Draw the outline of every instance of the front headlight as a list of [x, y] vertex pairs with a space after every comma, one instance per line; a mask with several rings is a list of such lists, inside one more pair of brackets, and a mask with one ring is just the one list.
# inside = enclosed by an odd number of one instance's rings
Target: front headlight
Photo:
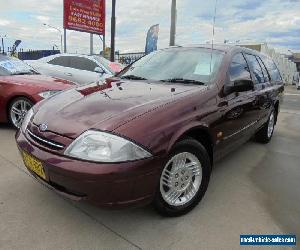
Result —
[[147, 151], [139, 146], [121, 137], [112, 134], [99, 131], [89, 130], [80, 135], [66, 150], [64, 155], [66, 155], [80, 159], [93, 161], [100, 162], [119, 162], [130, 161], [147, 158], [153, 155]]
[[34, 114], [33, 109], [30, 109], [27, 113], [22, 123], [21, 128], [23, 132], [25, 132], [30, 121], [33, 115]]
[[46, 99], [60, 92], [60, 90], [51, 90], [43, 92], [42, 92], [38, 94], [39, 96], [45, 99]]

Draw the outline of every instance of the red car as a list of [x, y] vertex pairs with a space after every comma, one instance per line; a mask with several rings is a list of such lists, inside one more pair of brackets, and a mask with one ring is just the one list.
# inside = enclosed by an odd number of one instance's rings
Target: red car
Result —
[[38, 73], [29, 66], [20, 60], [15, 58], [2, 55], [0, 55], [0, 122], [10, 122], [14, 127], [19, 128], [26, 114], [32, 107], [36, 103], [70, 87], [75, 86], [72, 82], [42, 75]]
[[117, 78], [107, 81], [105, 86], [94, 84], [71, 89], [35, 106], [28, 114], [16, 136], [17, 143], [26, 166], [36, 178], [55, 191], [74, 200], [84, 200], [100, 206], [124, 206], [153, 203], [158, 211], [169, 216], [177, 216], [186, 213], [196, 206], [205, 194], [210, 178], [213, 163], [254, 136], [258, 142], [266, 143], [271, 140], [279, 111], [280, 103], [284, 87], [279, 71], [271, 59], [255, 51], [239, 47], [215, 46], [213, 50], [208, 46], [196, 46], [194, 47], [174, 47], [151, 53], [125, 69]]

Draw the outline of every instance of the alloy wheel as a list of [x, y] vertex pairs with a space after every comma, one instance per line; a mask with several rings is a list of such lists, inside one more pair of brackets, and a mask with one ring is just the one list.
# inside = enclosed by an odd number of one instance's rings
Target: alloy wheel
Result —
[[10, 115], [11, 121], [15, 127], [19, 128], [21, 125], [28, 111], [31, 109], [32, 105], [30, 102], [24, 99], [18, 99], [20, 100], [16, 100], [11, 106], [10, 111]]
[[197, 157], [193, 154], [188, 152], [184, 152], [175, 155], [169, 160], [164, 169], [161, 176], [160, 181], [160, 190], [162, 197], [166, 203], [172, 206], [181, 206], [186, 204], [194, 198], [198, 191], [200, 187], [202, 180], [202, 167], [200, 162]]
[[268, 127], [267, 133], [269, 138], [271, 137], [274, 130], [274, 126], [275, 120], [274, 112], [272, 112], [269, 118]]

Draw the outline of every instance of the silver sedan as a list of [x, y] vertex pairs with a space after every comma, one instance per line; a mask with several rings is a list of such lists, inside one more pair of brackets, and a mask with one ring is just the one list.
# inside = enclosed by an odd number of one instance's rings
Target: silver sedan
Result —
[[114, 75], [120, 71], [123, 67], [119, 63], [111, 62], [101, 56], [93, 55], [65, 54], [58, 54], [38, 59], [40, 60], [31, 60], [26, 62], [39, 72], [43, 74], [71, 81], [80, 84], [80, 85], [103, 80]]

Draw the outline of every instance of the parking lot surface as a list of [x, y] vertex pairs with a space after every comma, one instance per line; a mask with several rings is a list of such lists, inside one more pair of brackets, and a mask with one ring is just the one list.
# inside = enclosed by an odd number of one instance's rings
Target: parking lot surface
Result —
[[[183, 217], [175, 218], [164, 218], [157, 214], [150, 206], [142, 208], [119, 210], [104, 210], [86, 204], [72, 202], [61, 197], [35, 181], [26, 170], [18, 153], [14, 138], [15, 131], [7, 125], [0, 125], [0, 249], [139, 249], [242, 249], [239, 245], [239, 234], [296, 234], [300, 238], [300, 91], [296, 91], [294, 87], [287, 87], [277, 126], [271, 144], [263, 145], [251, 141], [215, 164], [207, 193], [201, 203], [191, 212]], [[259, 249], [288, 249], [284, 247], [259, 247]]]

